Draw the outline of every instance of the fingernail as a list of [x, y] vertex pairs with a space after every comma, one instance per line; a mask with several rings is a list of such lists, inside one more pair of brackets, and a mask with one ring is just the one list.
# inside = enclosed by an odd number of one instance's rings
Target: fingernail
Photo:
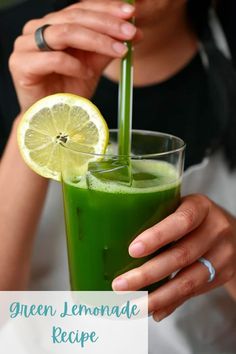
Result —
[[129, 14], [127, 13], [132, 13], [134, 10], [134, 6], [133, 6], [129, 4], [123, 4], [121, 7], [121, 9], [123, 12]]
[[143, 243], [139, 241], [137, 242], [136, 242], [130, 245], [129, 250], [130, 255], [135, 257], [139, 257], [140, 256], [144, 253], [145, 249], [145, 247]]
[[127, 23], [122, 24], [121, 29], [121, 30], [124, 34], [132, 36], [136, 33], [137, 29], [131, 24], [127, 22]]
[[127, 51], [127, 46], [124, 44], [120, 42], [115, 42], [114, 44], [113, 42], [113, 47], [114, 51], [118, 53], [119, 54], [125, 54]]
[[114, 280], [112, 284], [112, 286], [113, 290], [120, 291], [127, 290], [128, 288], [128, 281], [124, 278], [119, 278], [115, 280]]
[[163, 320], [167, 315], [165, 312], [160, 312], [156, 313], [156, 311], [153, 315], [153, 319], [157, 322], [159, 322]]

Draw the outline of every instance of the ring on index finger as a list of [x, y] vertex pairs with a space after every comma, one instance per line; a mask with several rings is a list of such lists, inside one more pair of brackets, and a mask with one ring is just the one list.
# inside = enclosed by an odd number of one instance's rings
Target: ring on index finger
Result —
[[38, 28], [37, 28], [34, 34], [35, 40], [37, 46], [40, 51], [53, 51], [53, 47], [52, 49], [47, 43], [44, 37], [44, 32], [46, 28], [50, 26], [50, 24], [46, 24], [42, 26]]

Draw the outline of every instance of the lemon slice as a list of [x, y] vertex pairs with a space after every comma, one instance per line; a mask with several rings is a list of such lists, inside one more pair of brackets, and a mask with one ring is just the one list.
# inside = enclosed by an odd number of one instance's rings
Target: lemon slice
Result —
[[23, 158], [30, 168], [40, 175], [49, 178], [59, 181], [61, 180], [62, 169], [69, 168], [75, 174], [80, 174], [85, 171], [89, 162], [100, 158], [93, 154], [104, 154], [108, 143], [109, 133], [107, 125], [100, 112], [95, 105], [85, 98], [76, 95], [63, 93], [58, 93], [44, 98], [38, 101], [25, 112], [19, 125], [18, 130], [18, 145]]

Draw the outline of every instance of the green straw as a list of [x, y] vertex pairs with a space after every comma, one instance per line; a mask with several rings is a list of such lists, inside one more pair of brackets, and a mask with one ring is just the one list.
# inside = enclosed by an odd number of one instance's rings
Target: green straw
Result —
[[[119, 88], [119, 95], [118, 118], [118, 124], [119, 132], [118, 141], [119, 145], [118, 149], [119, 155], [123, 155], [130, 156], [131, 150], [131, 139], [132, 117], [133, 95], [133, 62], [132, 43], [129, 41], [125, 42], [128, 48], [128, 52], [121, 62], [121, 70]], [[134, 4], [135, 0], [123, 0], [127, 3]]]

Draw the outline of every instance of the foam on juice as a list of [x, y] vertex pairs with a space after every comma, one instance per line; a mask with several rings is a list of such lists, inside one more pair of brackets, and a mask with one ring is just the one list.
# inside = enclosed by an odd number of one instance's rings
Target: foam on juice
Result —
[[132, 172], [133, 178], [131, 184], [127, 185], [116, 180], [112, 179], [103, 180], [101, 172], [100, 177], [92, 172], [88, 170], [86, 174], [78, 179], [77, 183], [66, 178], [66, 183], [78, 188], [89, 189], [110, 193], [130, 194], [139, 193], [148, 193], [161, 191], [170, 189], [179, 185], [180, 181], [177, 171], [174, 166], [166, 162], [151, 160], [132, 160]]

